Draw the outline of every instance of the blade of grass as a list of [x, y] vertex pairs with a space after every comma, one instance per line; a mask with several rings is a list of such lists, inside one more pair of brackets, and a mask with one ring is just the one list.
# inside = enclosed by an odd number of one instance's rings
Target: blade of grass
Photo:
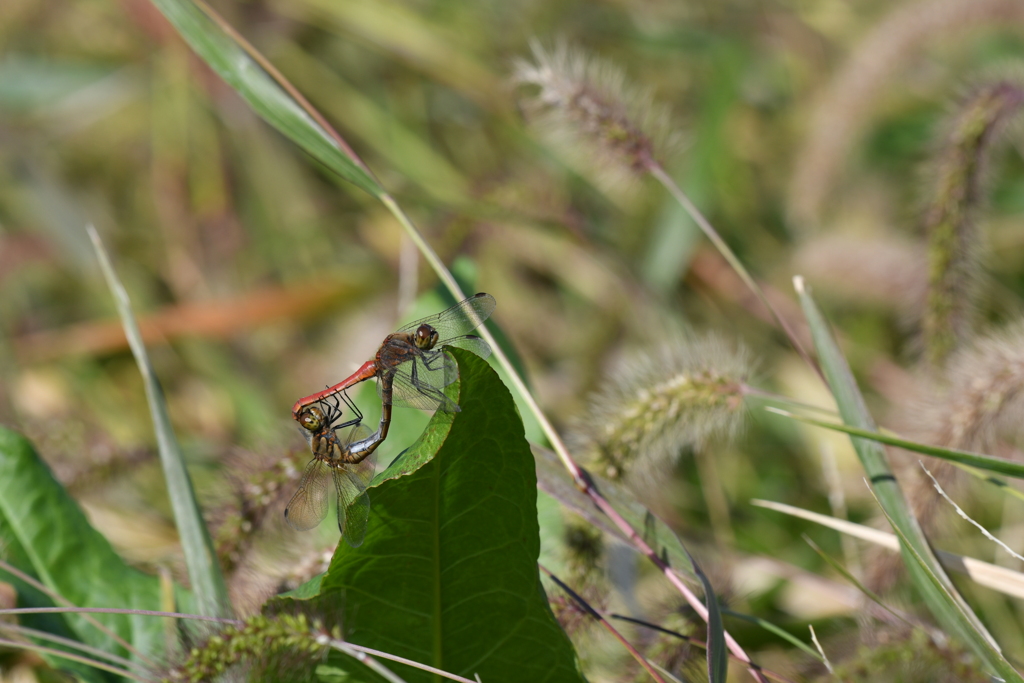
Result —
[[[976, 583], [1011, 596], [1024, 599], [1024, 574], [979, 560], [939, 550], [935, 553], [944, 568], [966, 574]], [[899, 549], [899, 541], [895, 535], [851, 522], [780, 503], [755, 499], [750, 502], [755, 505], [787, 514], [814, 522], [848, 535], [895, 551]]]
[[695, 573], [702, 583], [705, 595], [705, 600], [708, 612], [707, 627], [707, 653], [708, 677], [709, 683], [724, 683], [728, 674], [728, 654], [724, 634], [724, 626], [722, 620], [717, 598], [711, 583], [694, 558], [687, 552]]
[[[949, 590], [952, 585], [947, 576], [940, 570], [937, 574], [933, 569], [939, 566], [933, 559], [922, 555], [911, 541], [883, 507], [883, 512], [900, 539], [902, 548], [910, 555], [925, 576], [931, 583], [933, 590], [946, 596], [950, 604], [960, 611], [963, 618], [968, 621], [977, 618], [955, 590]], [[975, 652], [984, 662], [993, 661], [992, 669], [1005, 683], [1024, 681], [1018, 672], [1007, 661], [994, 641], [980, 639], [978, 646], [981, 652]], [[873, 489], [872, 493], [881, 506], [881, 502]]]
[[[975, 652], [989, 668], [1012, 680], [1022, 680], [1000, 653], [995, 641], [957, 591], [941, 567], [908, 504], [888, 464], [883, 446], [876, 441], [851, 436], [851, 441], [882, 507], [904, 540], [901, 550], [914, 586], [919, 590], [932, 613], [946, 631], [957, 636]], [[877, 432], [877, 427], [869, 413], [847, 363], [838, 346], [826, 321], [804, 285], [803, 278], [796, 277], [794, 284], [807, 320], [820, 363], [843, 420], [848, 425], [871, 432]]]
[[192, 48], [222, 79], [238, 92], [254, 111], [305, 151], [341, 177], [378, 198], [383, 190], [370, 171], [341, 138], [337, 136], [294, 89], [277, 73], [275, 69], [214, 12], [204, 4], [186, 0], [151, 0]]
[[208, 616], [230, 616], [230, 604], [226, 584], [220, 569], [209, 533], [202, 517], [182, 455], [172, 428], [162, 390], [148, 357], [137, 322], [131, 309], [129, 297], [114, 270], [95, 228], [91, 225], [86, 228], [92, 241], [106, 281], [115, 299], [128, 341], [143, 378], [157, 440], [159, 453], [190, 579], [199, 613]]
[[859, 428], [847, 425], [833, 423], [799, 415], [768, 406], [765, 410], [809, 424], [894, 446], [953, 462], [971, 466], [979, 469], [998, 473], [1017, 478], [1024, 478], [1024, 464], [998, 457], [966, 451], [938, 447], [911, 441], [882, 432]]
[[806, 543], [827, 563], [837, 572], [858, 589], [864, 595], [880, 607], [908, 626], [912, 626], [905, 617], [894, 610], [885, 604], [881, 597], [869, 589], [864, 585], [837, 560], [831, 557], [808, 536], [805, 534], [801, 535]]
[[820, 654], [813, 648], [780, 627], [768, 621], [761, 618], [727, 609], [721, 609], [722, 614], [752, 623], [775, 635], [801, 650], [810, 656], [816, 659], [821, 659]]

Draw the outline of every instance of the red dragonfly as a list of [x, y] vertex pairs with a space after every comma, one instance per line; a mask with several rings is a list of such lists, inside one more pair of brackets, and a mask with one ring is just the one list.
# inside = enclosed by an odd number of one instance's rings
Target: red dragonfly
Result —
[[297, 421], [308, 407], [358, 383], [373, 378], [378, 378], [378, 391], [385, 406], [396, 405], [432, 410], [438, 408], [447, 412], [460, 412], [459, 406], [443, 394], [443, 389], [458, 378], [457, 364], [443, 349], [449, 345], [469, 350], [484, 358], [490, 355], [490, 347], [481, 337], [469, 333], [483, 323], [492, 313], [496, 305], [495, 299], [487, 293], [478, 293], [440, 313], [412, 322], [386, 337], [373, 359], [365, 363], [352, 375], [338, 384], [299, 400], [293, 405], [293, 416]]
[[375, 467], [374, 451], [386, 437], [390, 421], [390, 407], [385, 405], [378, 431], [371, 434], [369, 427], [362, 424], [362, 414], [345, 393], [341, 392], [341, 396], [354, 413], [354, 419], [338, 424], [343, 412], [335, 394], [333, 403], [324, 399], [300, 412], [299, 421], [314, 457], [305, 468], [299, 487], [287, 505], [284, 514], [289, 525], [300, 531], [311, 529], [320, 524], [327, 514], [328, 504], [328, 470], [338, 497], [337, 511], [338, 528], [349, 545], [356, 548], [363, 542], [367, 527], [370, 503], [366, 488], [373, 476]]

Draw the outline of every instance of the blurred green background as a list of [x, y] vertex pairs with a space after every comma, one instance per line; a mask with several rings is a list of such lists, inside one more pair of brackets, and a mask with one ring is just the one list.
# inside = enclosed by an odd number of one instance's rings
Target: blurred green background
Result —
[[[755, 351], [750, 384], [828, 406], [824, 390], [664, 190], [647, 181], [613, 189], [530, 133], [509, 78], [514, 58], [529, 56], [529, 40], [567, 41], [622, 67], [631, 82], [671, 109], [683, 142], [666, 166], [796, 323], [790, 276], [804, 274], [831, 316], [878, 418], [885, 421], [913, 383], [924, 258], [920, 214], [929, 192], [925, 167], [953, 101], [986, 73], [1024, 70], [1024, 12], [1013, 2], [692, 1], [514, 2], [256, 0], [211, 4], [325, 114], [473, 291], [488, 291], [499, 301], [493, 320], [514, 343], [541, 404], [560, 431], [569, 432], [593, 392], [624, 355], [692, 332], [715, 331]], [[118, 549], [143, 567], [180, 567], [140, 380], [84, 232], [87, 222], [97, 225], [141, 319], [182, 443], [210, 510], [230, 498], [228, 481], [306, 447], [289, 418], [292, 401], [349, 375], [436, 281], [391, 216], [370, 196], [332, 176], [255, 116], [187, 47], [146, 0], [4, 0], [0, 5], [0, 422], [25, 431]], [[855, 521], [876, 514], [845, 438], [801, 428], [752, 406], [742, 437], [681, 458], [673, 481], [643, 492], [644, 500], [705, 556], [735, 607], [783, 623], [805, 638], [805, 623], [821, 623], [825, 638], [850, 636], [861, 610], [853, 595], [799, 537], [806, 531], [834, 555], [842, 552], [835, 534], [749, 506], [749, 498], [764, 498], [829, 512], [822, 450], [834, 454]], [[1024, 185], [1020, 138], [1014, 130], [992, 162], [990, 200], [979, 221], [988, 249], [982, 317], [985, 327], [1014, 319], [1021, 310]], [[274, 510], [264, 548], [235, 589], [252, 607], [331, 531], [297, 540]], [[1024, 647], [1017, 604], [967, 588], [1011, 655]], [[1023, 511], [978, 485], [980, 518], [1019, 534]], [[426, 416], [400, 409], [382, 461], [411, 443]], [[794, 675], [805, 662], [762, 633], [737, 626], [746, 647], [786, 650], [775, 666]], [[991, 547], [961, 538], [958, 551], [992, 560]], [[375, 421], [374, 395], [363, 392], [359, 405]], [[594, 680], [619, 670], [598, 662]], [[416, 311], [426, 314], [443, 306], [436, 298]], [[665, 602], [652, 587], [644, 605]]]

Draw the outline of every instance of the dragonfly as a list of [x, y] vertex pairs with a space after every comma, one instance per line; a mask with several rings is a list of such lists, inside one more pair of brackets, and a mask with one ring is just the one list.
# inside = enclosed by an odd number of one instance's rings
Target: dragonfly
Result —
[[494, 297], [485, 293], [478, 293], [441, 312], [412, 322], [386, 337], [372, 360], [366, 362], [353, 374], [341, 382], [322, 391], [300, 399], [293, 405], [293, 416], [297, 421], [308, 407], [358, 383], [374, 378], [378, 380], [378, 392], [385, 406], [396, 405], [430, 410], [439, 409], [446, 412], [460, 412], [460, 407], [444, 394], [444, 389], [458, 378], [458, 368], [453, 358], [444, 352], [446, 347], [457, 347], [469, 350], [485, 359], [491, 354], [490, 346], [480, 337], [470, 333], [487, 320], [497, 305]]
[[[372, 432], [362, 421], [362, 414], [344, 391], [319, 401], [303, 410], [298, 417], [301, 429], [314, 456], [304, 470], [299, 486], [287, 505], [284, 513], [287, 523], [296, 530], [303, 531], [317, 527], [326, 516], [328, 507], [328, 478], [332, 479], [337, 493], [337, 521], [339, 530], [347, 543], [354, 548], [360, 546], [365, 537], [371, 500], [366, 490], [375, 470], [375, 450], [386, 437], [390, 421], [390, 407], [385, 405], [377, 432]], [[339, 394], [353, 412], [354, 418], [339, 424], [344, 412], [338, 399]]]

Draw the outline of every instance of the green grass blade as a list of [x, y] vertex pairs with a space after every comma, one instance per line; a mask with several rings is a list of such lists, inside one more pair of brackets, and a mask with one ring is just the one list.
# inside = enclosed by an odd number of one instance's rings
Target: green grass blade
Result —
[[702, 584], [705, 596], [705, 602], [708, 610], [707, 631], [707, 651], [708, 677], [709, 683], [725, 683], [728, 673], [728, 652], [723, 624], [716, 594], [709, 580], [695, 559], [687, 552], [694, 572]]
[[[900, 539], [902, 548], [907, 550], [930, 582], [935, 591], [947, 596], [951, 605], [960, 610], [962, 616], [966, 621], [976, 617], [959, 595], [949, 589], [950, 583], [944, 573], [936, 573], [933, 569], [934, 564], [926, 557], [918, 553], [917, 549], [903, 533], [890, 516], [883, 510], [887, 518]], [[994, 662], [993, 669], [1002, 680], [1008, 683], [1024, 681], [1020, 675], [1003, 656], [997, 645], [993, 642], [982, 639], [978, 646], [981, 652], [977, 653], [982, 660]]]
[[873, 602], [896, 618], [909, 626], [913, 626], [901, 615], [885, 604], [881, 597], [869, 589], [850, 572], [837, 560], [829, 555], [808, 536], [804, 533], [803, 538], [808, 544], [822, 559]]
[[764, 619], [747, 614], [733, 611], [728, 609], [721, 609], [721, 614], [752, 623], [775, 635], [801, 650], [809, 656], [822, 662], [822, 657], [819, 652], [782, 628]]
[[114, 296], [128, 342], [142, 375], [156, 435], [159, 453], [190, 579], [199, 613], [206, 616], [230, 616], [230, 604], [225, 581], [220, 569], [209, 533], [202, 517], [182, 455], [172, 428], [162, 390], [151, 365], [126, 291], [116, 275], [98, 235], [92, 226], [87, 226], [105, 278]]
[[966, 451], [944, 448], [915, 442], [881, 432], [823, 421], [771, 408], [767, 408], [773, 412], [809, 424], [894, 446], [957, 463], [1017, 478], [1024, 478], [1024, 464], [997, 457]]
[[[943, 628], [970, 646], [992, 671], [997, 671], [1008, 680], [1022, 680], [999, 652], [995, 642], [977, 617], [959, 594], [939, 564], [907, 502], [888, 464], [883, 446], [874, 439], [850, 438], [882, 508], [902, 538], [901, 550], [912, 581]], [[875, 433], [878, 429], [869, 413], [851, 372], [822, 314], [804, 286], [802, 278], [796, 278], [795, 284], [822, 368], [844, 423], [856, 428]]]
[[290, 91], [279, 74], [271, 75], [273, 68], [210, 9], [191, 0], [152, 0], [154, 5], [159, 9], [196, 53], [268, 123], [338, 175], [376, 197], [383, 195], [383, 189], [365, 166], [344, 142], [317, 120], [315, 113], [294, 90]]

